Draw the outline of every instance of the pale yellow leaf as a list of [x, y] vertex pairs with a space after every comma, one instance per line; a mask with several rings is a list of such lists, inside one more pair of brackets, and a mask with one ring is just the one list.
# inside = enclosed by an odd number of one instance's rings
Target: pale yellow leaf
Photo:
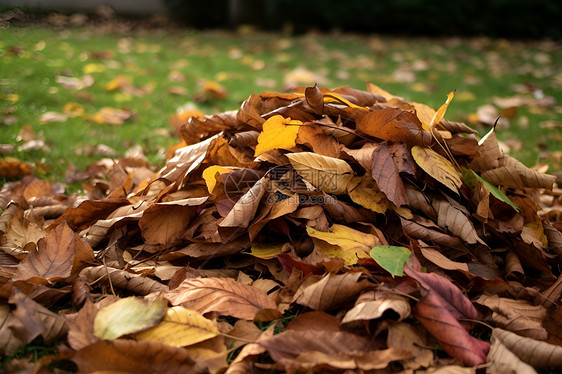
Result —
[[136, 334], [134, 337], [138, 340], [147, 340], [156, 341], [179, 347], [191, 345], [214, 337], [218, 335], [219, 331], [215, 323], [208, 319], [196, 311], [187, 309], [181, 306], [176, 306], [168, 309], [164, 318], [159, 324], [149, 329]]
[[158, 299], [154, 301], [146, 300], [142, 298], [133, 296], [122, 299], [100, 310], [97, 314], [94, 321], [94, 335], [102, 339], [115, 339], [121, 336], [138, 332], [156, 325], [165, 316], [167, 303], [164, 299]]

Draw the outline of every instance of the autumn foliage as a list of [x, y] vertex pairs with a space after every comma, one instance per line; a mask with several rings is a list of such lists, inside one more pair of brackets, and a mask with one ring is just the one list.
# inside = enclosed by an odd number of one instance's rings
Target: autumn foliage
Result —
[[[345, 87], [331, 90], [314, 86], [289, 94], [265, 93], [251, 95], [237, 111], [208, 115], [181, 115], [172, 119], [183, 144], [160, 170], [153, 173], [145, 161], [129, 158], [92, 166], [93, 178], [84, 186], [85, 196], [66, 196], [48, 182], [30, 176], [5, 186], [0, 193], [3, 212], [0, 218], [0, 351], [7, 356], [35, 340], [58, 343], [58, 354], [40, 358], [37, 367], [53, 365], [81, 372], [181, 373], [358, 372], [425, 372], [430, 369], [465, 371], [460, 366], [487, 368], [491, 373], [524, 372], [562, 367], [562, 322], [560, 318], [562, 247], [560, 196], [554, 177], [527, 167], [501, 152], [493, 130], [478, 140], [472, 127], [444, 119], [454, 92], [437, 111], [421, 103], [408, 102], [369, 83], [367, 92]], [[13, 360], [8, 367], [33, 365], [25, 360]]]

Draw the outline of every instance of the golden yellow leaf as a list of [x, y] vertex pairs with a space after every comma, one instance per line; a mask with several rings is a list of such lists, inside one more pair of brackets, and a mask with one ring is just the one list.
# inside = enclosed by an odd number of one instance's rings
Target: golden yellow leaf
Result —
[[290, 153], [286, 155], [289, 159], [293, 167], [299, 174], [304, 179], [309, 182], [317, 188], [327, 193], [338, 194], [342, 194], [346, 192], [348, 186], [355, 175], [350, 165], [346, 162], [340, 159], [324, 156], [310, 152], [302, 152], [298, 153]]
[[102, 72], [106, 70], [107, 69], [105, 65], [101, 64], [92, 63], [85, 65], [83, 68], [83, 73], [85, 74], [89, 74], [93, 73]]
[[208, 167], [203, 171], [202, 176], [207, 186], [209, 193], [212, 193], [217, 183], [216, 176], [217, 172], [219, 174], [228, 173], [232, 171], [233, 170], [217, 165], [213, 165]]
[[358, 185], [349, 192], [349, 196], [352, 200], [354, 202], [366, 208], [374, 211], [378, 213], [384, 214], [389, 206], [389, 202], [385, 194], [381, 191], [376, 183], [369, 174], [365, 174]]
[[256, 157], [262, 154], [262, 153], [276, 149], [288, 149], [296, 147], [296, 139], [300, 126], [303, 122], [286, 118], [285, 118], [280, 115], [275, 115], [267, 120], [263, 125], [263, 129], [259, 136], [254, 156]]
[[74, 117], [81, 116], [84, 114], [84, 109], [82, 105], [76, 102], [69, 102], [64, 105], [63, 109], [63, 113], [70, 117]]
[[429, 127], [432, 128], [442, 120], [444, 116], [449, 104], [453, 98], [455, 92], [453, 91], [447, 95], [447, 99], [445, 103], [440, 107], [434, 115], [430, 123]]
[[413, 157], [416, 162], [424, 171], [435, 179], [443, 184], [452, 191], [458, 194], [458, 189], [462, 184], [462, 180], [454, 166], [450, 161], [436, 152], [429, 148], [418, 146], [414, 146], [411, 151]]
[[[378, 238], [375, 235], [364, 233], [346, 226], [337, 224], [333, 224], [328, 232], [320, 231], [308, 226], [307, 231], [310, 237], [322, 240], [330, 244], [337, 246], [342, 250], [358, 257], [368, 258], [372, 248], [382, 244]], [[336, 251], [324, 247], [325, 251], [320, 248], [322, 252], [323, 252], [330, 257], [335, 256], [343, 258], [347, 262], [352, 262], [353, 258], [346, 255], [338, 256]]]
[[358, 258], [359, 257], [367, 258], [367, 255], [363, 252], [351, 251], [344, 249], [338, 245], [334, 245], [320, 239], [312, 238], [315, 248], [316, 249], [329, 258], [338, 258], [343, 260], [345, 265], [349, 266], [357, 264]]
[[323, 99], [325, 103], [329, 103], [344, 104], [352, 108], [367, 110], [367, 108], [360, 106], [357, 105], [349, 101], [338, 94], [333, 92], [327, 92], [323, 94]]
[[162, 342], [172, 346], [182, 347], [194, 344], [217, 336], [219, 333], [217, 326], [211, 321], [196, 311], [187, 309], [181, 306], [176, 306], [168, 309], [162, 321], [157, 325], [149, 329], [136, 334], [134, 336], [136, 340], [146, 340]]
[[128, 77], [123, 75], [119, 75], [106, 84], [105, 89], [108, 91], [112, 91], [116, 90], [120, 88], [124, 85], [130, 84], [132, 80], [131, 77]]

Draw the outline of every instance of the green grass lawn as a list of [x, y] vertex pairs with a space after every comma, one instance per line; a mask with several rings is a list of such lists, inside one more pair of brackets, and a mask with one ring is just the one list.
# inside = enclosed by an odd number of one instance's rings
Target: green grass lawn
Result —
[[[482, 105], [495, 103], [494, 98], [520, 97], [515, 102], [517, 110], [508, 109], [503, 113], [512, 117], [498, 128], [498, 137], [511, 147], [513, 155], [530, 167], [538, 162], [550, 164], [550, 172], [560, 170], [562, 149], [561, 113], [562, 107], [562, 48], [553, 42], [518, 42], [502, 40], [450, 38], [446, 39], [402, 38], [374, 36], [330, 35], [283, 36], [278, 34], [253, 33], [238, 35], [234, 33], [156, 30], [131, 34], [110, 33], [90, 28], [53, 29], [45, 26], [13, 27], [0, 30], [0, 144], [12, 144], [16, 148], [0, 157], [13, 157], [32, 164], [38, 175], [62, 182], [69, 162], [81, 169], [104, 156], [89, 149], [98, 144], [108, 145], [120, 156], [137, 143], [153, 164], [163, 165], [166, 148], [179, 141], [170, 130], [168, 118], [182, 106], [191, 105], [207, 114], [236, 109], [250, 94], [265, 91], [283, 91], [292, 86], [318, 83], [331, 88], [343, 85], [365, 90], [365, 82], [369, 81], [409, 101], [418, 101], [437, 108], [443, 103], [449, 91], [457, 90], [446, 119], [467, 122]], [[124, 109], [134, 114], [121, 125], [96, 123], [91, 118], [103, 107]], [[201, 100], [200, 84], [204, 81], [218, 82], [228, 93], [227, 97]], [[32, 129], [38, 139], [44, 139], [47, 149], [26, 149], [22, 133], [23, 127]], [[85, 88], [65, 88], [60, 77], [84, 78], [87, 74], [92, 85]], [[42, 116], [48, 112], [62, 113], [66, 110], [70, 115], [66, 120], [41, 123]], [[131, 87], [108, 90], [108, 85], [119, 75], [130, 81]], [[482, 134], [489, 128], [475, 124]]]

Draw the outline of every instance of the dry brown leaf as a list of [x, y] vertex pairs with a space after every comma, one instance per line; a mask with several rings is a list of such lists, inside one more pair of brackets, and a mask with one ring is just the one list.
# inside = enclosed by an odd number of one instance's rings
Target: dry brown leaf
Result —
[[337, 140], [333, 136], [326, 134], [320, 126], [310, 122], [303, 125], [299, 128], [296, 143], [307, 146], [316, 153], [325, 156], [335, 158], [339, 157], [340, 151], [340, 147]]
[[88, 264], [86, 263], [94, 261], [94, 256], [92, 248], [75, 233], [70, 228], [64, 221], [49, 232], [46, 237], [38, 241], [37, 250], [30, 252], [18, 267], [18, 273], [15, 279], [28, 280], [35, 278], [44, 279], [50, 282], [57, 282], [76, 274]]
[[362, 294], [357, 300], [354, 307], [348, 311], [342, 319], [342, 323], [347, 323], [362, 320], [369, 320], [379, 318], [386, 312], [392, 312], [398, 315], [398, 320], [400, 321], [410, 316], [411, 310], [409, 302], [403, 297], [393, 294], [374, 291], [369, 291]]
[[243, 319], [252, 320], [259, 311], [265, 309], [276, 309], [277, 305], [265, 292], [257, 288], [237, 282], [230, 278], [195, 278], [184, 280], [180, 286], [163, 294], [174, 305], [180, 305], [188, 309], [192, 309], [204, 314], [210, 312], [216, 312], [222, 315], [228, 315]]
[[269, 178], [265, 177], [258, 180], [236, 203], [225, 218], [219, 224], [220, 227], [247, 227], [252, 219], [254, 218], [262, 198], [266, 192], [268, 180]]
[[472, 223], [466, 215], [460, 210], [455, 208], [450, 202], [445, 199], [434, 197], [431, 202], [433, 207], [437, 213], [438, 225], [446, 229], [466, 242], [470, 244], [477, 244], [475, 243], [485, 244], [479, 237]]
[[432, 139], [431, 134], [427, 131], [423, 130], [422, 125], [416, 115], [410, 112], [394, 107], [379, 105], [375, 105], [370, 111], [360, 115], [356, 122], [357, 130], [365, 134], [379, 139], [397, 142], [403, 142], [410, 145], [427, 145], [431, 143]]
[[558, 369], [562, 367], [562, 347], [537, 340], [531, 338], [523, 337], [514, 333], [498, 328], [493, 328], [491, 340], [493, 345], [495, 341], [500, 342], [505, 348], [514, 354], [522, 361], [536, 368], [551, 369]]
[[2, 303], [0, 306], [0, 354], [5, 357], [10, 356], [17, 352], [22, 346], [26, 343], [16, 336], [11, 326], [13, 326], [17, 323], [17, 319], [13, 314], [10, 307], [8, 303]]
[[543, 340], [547, 338], [548, 333], [542, 325], [542, 322], [546, 319], [547, 311], [543, 306], [535, 306], [525, 300], [517, 300], [500, 297], [496, 295], [486, 295], [484, 294], [474, 301], [479, 304], [484, 305], [491, 309], [493, 313], [490, 320], [498, 326], [509, 331], [517, 333], [519, 335], [538, 340]]
[[343, 306], [364, 289], [370, 287], [369, 283], [364, 280], [358, 281], [362, 273], [346, 273], [340, 275], [328, 274], [316, 282], [303, 285], [294, 297], [294, 301], [300, 304], [308, 307], [314, 310], [326, 311]]
[[90, 267], [83, 269], [80, 273], [80, 277], [90, 284], [101, 283], [119, 289], [127, 290], [135, 292], [140, 295], [147, 295], [154, 292], [164, 291], [169, 288], [163, 284], [149, 278], [144, 277], [138, 274], [131, 273], [126, 271], [101, 265], [94, 267]]
[[492, 337], [492, 342], [490, 350], [487, 357], [489, 365], [486, 372], [497, 374], [512, 373], [523, 374], [536, 374], [536, 371], [530, 366], [521, 360], [512, 352], [503, 345], [501, 341]]
[[432, 351], [427, 348], [429, 343], [429, 337], [426, 331], [420, 328], [418, 328], [406, 323], [402, 322], [392, 325], [388, 330], [388, 334], [387, 343], [389, 347], [401, 349], [401, 350], [412, 353], [412, 358], [403, 361], [403, 365], [407, 368], [416, 370], [421, 367], [429, 367], [434, 361], [434, 356]]
[[516, 188], [526, 187], [529, 188], [541, 188], [552, 189], [556, 177], [551, 175], [543, 174], [528, 168], [517, 160], [509, 156], [504, 156], [499, 167], [492, 169], [488, 169], [481, 174], [482, 178], [494, 185]]
[[76, 364], [80, 372], [87, 373], [106, 372], [133, 373], [152, 373], [156, 372], [165, 373], [179, 372], [196, 374], [195, 362], [187, 351], [182, 348], [169, 346], [158, 342], [117, 339], [112, 341], [102, 340], [81, 349], [71, 358]]
[[53, 340], [66, 336], [68, 329], [68, 323], [64, 316], [55, 314], [31, 299], [16, 287], [14, 287], [8, 303], [15, 305], [16, 309], [13, 313], [14, 318], [11, 326], [17, 337], [27, 344], [31, 342], [40, 335], [46, 343], [52, 342]]
[[398, 166], [396, 165], [388, 144], [386, 142], [379, 144], [372, 154], [372, 165], [371, 174], [380, 189], [386, 196], [389, 200], [397, 206], [408, 205], [408, 200], [404, 184], [399, 174]]

